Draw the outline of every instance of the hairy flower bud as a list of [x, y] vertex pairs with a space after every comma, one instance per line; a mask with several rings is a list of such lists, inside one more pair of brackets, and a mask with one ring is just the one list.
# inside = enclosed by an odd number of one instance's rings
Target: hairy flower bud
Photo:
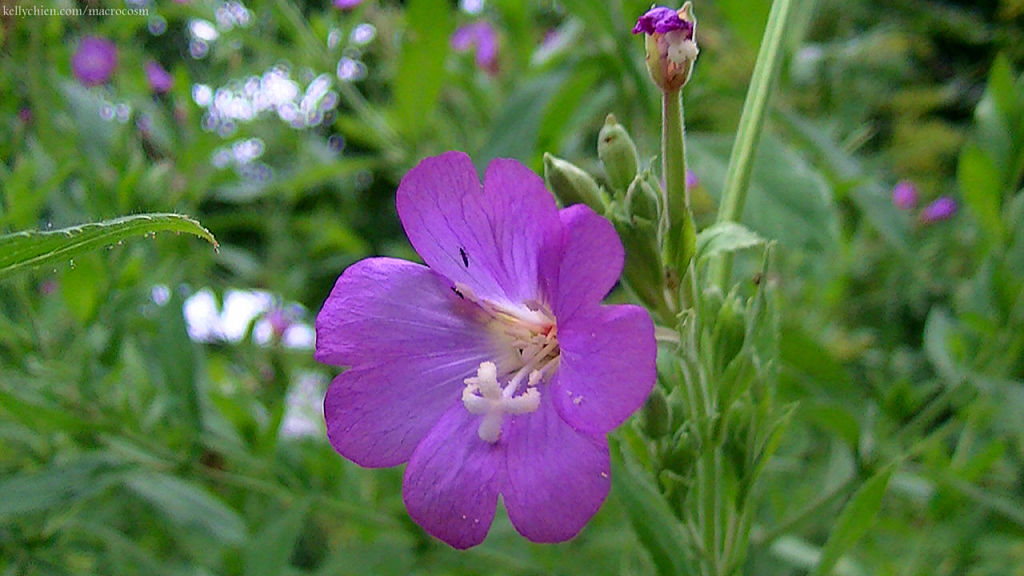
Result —
[[543, 159], [544, 169], [544, 179], [548, 188], [563, 206], [583, 203], [599, 213], [605, 213], [605, 203], [598, 184], [588, 173], [569, 162], [545, 152]]
[[608, 114], [606, 121], [599, 134], [598, 147], [598, 153], [606, 172], [610, 185], [618, 192], [626, 191], [637, 174], [638, 166], [637, 150], [631, 138], [623, 126], [619, 124], [613, 114]]
[[625, 259], [622, 277], [644, 305], [656, 310], [664, 304], [665, 275], [661, 261], [660, 252], [657, 239], [658, 235], [657, 223], [638, 216], [621, 216], [613, 213], [611, 220], [623, 244], [625, 251]]
[[687, 2], [677, 11], [659, 6], [653, 7], [640, 17], [632, 30], [633, 34], [645, 33], [646, 62], [649, 72], [655, 83], [665, 92], [675, 92], [687, 83], [699, 51], [695, 39], [696, 25], [691, 2]]
[[645, 431], [650, 438], [659, 438], [667, 435], [670, 430], [670, 416], [669, 407], [664, 394], [659, 388], [655, 387], [644, 405], [642, 412], [642, 420]]
[[642, 218], [653, 223], [658, 223], [660, 219], [660, 193], [653, 188], [645, 178], [645, 174], [637, 175], [629, 185], [625, 202], [630, 215]]
[[744, 301], [735, 293], [730, 293], [723, 301], [718, 311], [712, 338], [718, 358], [721, 364], [719, 369], [723, 370], [740, 352], [744, 342], [746, 333], [746, 315]]

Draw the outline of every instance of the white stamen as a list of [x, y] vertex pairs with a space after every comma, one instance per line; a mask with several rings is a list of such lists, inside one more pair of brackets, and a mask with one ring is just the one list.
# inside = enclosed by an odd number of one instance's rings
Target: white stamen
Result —
[[[524, 414], [536, 411], [540, 402], [540, 392], [533, 386], [540, 381], [540, 371], [534, 370], [530, 375], [527, 391], [517, 396], [507, 392], [510, 388], [514, 390], [515, 377], [503, 391], [497, 380], [497, 368], [493, 362], [482, 362], [478, 367], [477, 376], [464, 379], [466, 386], [462, 394], [463, 404], [470, 413], [484, 415], [477, 432], [479, 437], [486, 442], [495, 443], [499, 438], [504, 414]], [[522, 370], [516, 376], [521, 380]]]
[[540, 301], [531, 301], [518, 304], [506, 302], [496, 303], [481, 299], [469, 287], [457, 282], [453, 288], [465, 300], [476, 304], [486, 316], [487, 327], [498, 345], [496, 357], [491, 361], [482, 362], [478, 367], [476, 375], [465, 379], [466, 386], [462, 393], [462, 402], [469, 413], [482, 416], [477, 432], [481, 439], [492, 444], [499, 441], [504, 414], [519, 415], [535, 412], [539, 408], [541, 395], [539, 387], [558, 367], [560, 354], [555, 320], [549, 309]]

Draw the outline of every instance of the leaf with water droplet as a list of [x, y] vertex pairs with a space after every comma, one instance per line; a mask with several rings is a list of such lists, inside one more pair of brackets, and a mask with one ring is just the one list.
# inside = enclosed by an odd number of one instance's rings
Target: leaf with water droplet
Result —
[[169, 231], [190, 233], [208, 241], [217, 249], [218, 243], [212, 234], [197, 221], [180, 214], [141, 214], [56, 230], [36, 231], [26, 231], [0, 236], [0, 280], [22, 269], [44, 265], [67, 259], [70, 265], [74, 266], [73, 256], [87, 251], [116, 243], [120, 246], [124, 239], [140, 235], [155, 237], [156, 232]]

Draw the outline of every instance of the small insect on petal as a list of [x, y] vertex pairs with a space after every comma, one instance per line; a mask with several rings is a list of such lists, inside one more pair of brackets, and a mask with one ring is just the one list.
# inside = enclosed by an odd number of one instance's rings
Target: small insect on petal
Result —
[[464, 248], [460, 247], [459, 251], [464, 265], [467, 269], [469, 266], [469, 261], [467, 253]]

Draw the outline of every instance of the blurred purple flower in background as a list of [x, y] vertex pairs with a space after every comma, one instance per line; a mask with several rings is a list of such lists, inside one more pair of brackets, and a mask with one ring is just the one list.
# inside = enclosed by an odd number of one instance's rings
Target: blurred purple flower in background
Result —
[[904, 180], [897, 183], [893, 189], [892, 194], [892, 200], [894, 205], [898, 208], [904, 210], [909, 210], [915, 208], [918, 203], [918, 193], [916, 188], [913, 183]]
[[700, 180], [698, 176], [692, 170], [687, 170], [685, 176], [685, 185], [687, 189], [692, 189], [698, 187], [700, 184]]
[[18, 116], [19, 120], [27, 125], [32, 119], [32, 113], [30, 108], [26, 107], [19, 108]]
[[334, 0], [333, 3], [334, 7], [343, 10], [352, 10], [359, 6], [364, 0]]
[[922, 223], [928, 224], [949, 219], [957, 212], [958, 208], [957, 202], [951, 197], [947, 196], [941, 196], [922, 209], [919, 218]]
[[173, 78], [159, 63], [154, 60], [150, 60], [145, 65], [145, 72], [148, 83], [152, 91], [156, 93], [161, 94], [168, 92], [171, 88], [173, 84]]
[[86, 36], [81, 39], [77, 49], [72, 58], [72, 71], [75, 77], [83, 84], [87, 86], [96, 86], [106, 83], [112, 75], [117, 64], [117, 49], [113, 42], [105, 38], [93, 36]]
[[423, 161], [404, 176], [397, 191], [397, 211], [411, 243], [428, 266], [390, 258], [370, 258], [352, 265], [339, 278], [316, 320], [316, 360], [349, 368], [332, 381], [323, 409], [330, 443], [340, 454], [365, 467], [391, 467], [407, 462], [402, 495], [411, 518], [431, 534], [456, 548], [472, 547], [485, 539], [501, 494], [511, 523], [532, 542], [560, 542], [575, 536], [602, 505], [611, 484], [607, 434], [641, 406], [654, 385], [656, 348], [651, 318], [641, 306], [600, 304], [621, 275], [625, 253], [611, 223], [581, 203], [559, 211], [539, 176], [515, 160], [495, 159], [487, 167], [482, 187], [471, 159], [461, 152], [449, 152]]
[[494, 27], [487, 21], [482, 20], [459, 27], [453, 34], [451, 38], [452, 49], [460, 53], [475, 50], [476, 65], [491, 74], [496, 74], [498, 70], [498, 35]]

